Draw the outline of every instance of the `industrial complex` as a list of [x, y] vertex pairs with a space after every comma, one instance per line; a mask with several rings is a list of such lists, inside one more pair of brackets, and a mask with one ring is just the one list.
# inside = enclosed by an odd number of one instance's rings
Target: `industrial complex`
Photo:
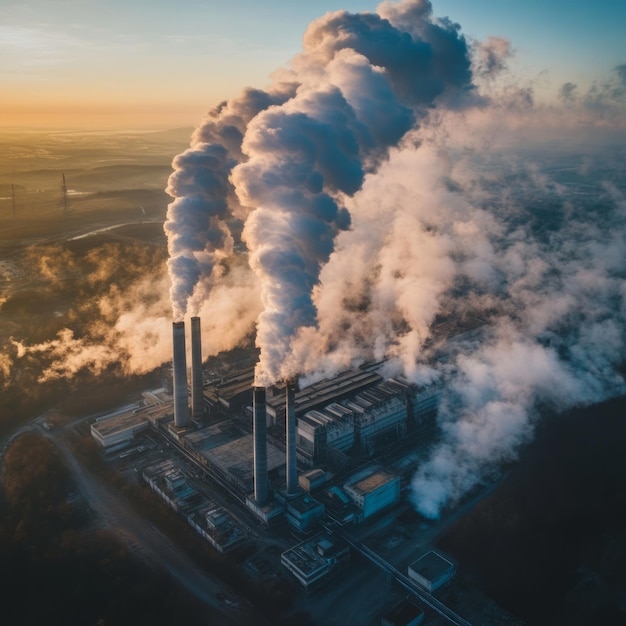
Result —
[[[265, 388], [254, 385], [254, 367], [247, 363], [224, 372], [203, 371], [200, 318], [191, 318], [191, 370], [188, 376], [185, 322], [173, 323], [173, 360], [171, 385], [145, 393], [139, 402], [91, 423], [91, 435], [108, 455], [140, 456], [148, 446], [141, 437], [147, 437], [169, 455], [153, 457], [135, 466], [143, 481], [220, 553], [226, 553], [250, 542], [259, 529], [282, 538], [281, 565], [296, 587], [312, 594], [345, 568], [359, 544], [357, 529], [402, 504], [404, 490], [419, 460], [415, 451], [430, 444], [437, 431], [435, 415], [442, 388], [438, 383], [420, 387], [400, 377], [384, 379], [379, 364], [369, 364], [300, 389], [294, 379]], [[397, 579], [415, 595], [410, 601], [387, 612], [384, 623], [396, 623], [406, 615], [409, 623], [420, 623], [424, 616], [422, 601], [454, 576], [454, 564], [443, 555], [421, 550]], [[211, 488], [218, 487], [220, 496], [211, 495]]]

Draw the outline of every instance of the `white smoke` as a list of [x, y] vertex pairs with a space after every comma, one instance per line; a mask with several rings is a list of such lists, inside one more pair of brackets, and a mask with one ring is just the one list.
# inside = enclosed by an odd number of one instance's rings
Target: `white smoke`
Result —
[[302, 372], [301, 365], [293, 356], [295, 335], [316, 327], [316, 310], [311, 297], [321, 269], [333, 252], [336, 235], [349, 227], [350, 219], [344, 203], [361, 188], [365, 173], [375, 171], [387, 157], [388, 150], [419, 122], [438, 98], [442, 107], [446, 99], [463, 100], [471, 83], [470, 61], [466, 42], [452, 23], [432, 19], [429, 2], [407, 1], [398, 5], [382, 5], [381, 10], [389, 19], [376, 13], [352, 14], [342, 11], [328, 14], [309, 25], [303, 40], [303, 51], [291, 64], [298, 87], [292, 98], [261, 111], [249, 121], [240, 147], [245, 158], [233, 168], [231, 177], [240, 205], [252, 208], [242, 234], [250, 253], [250, 264], [259, 279], [263, 309], [257, 324], [257, 343], [262, 350], [256, 379], [261, 385]]
[[[164, 265], [154, 264], [152, 256], [142, 257], [128, 251], [125, 258], [107, 256], [108, 248], [103, 252], [96, 249], [91, 253], [98, 263], [92, 271], [81, 276], [80, 262], [71, 253], [55, 247], [44, 254], [42, 250], [33, 250], [32, 255], [37, 257], [40, 275], [60, 287], [63, 281], [60, 268], [69, 269], [78, 277], [75, 287], [78, 293], [85, 284], [92, 286], [98, 283], [105, 289], [104, 293], [78, 298], [78, 308], [66, 316], [75, 322], [59, 329], [53, 338], [36, 343], [10, 338], [3, 343], [3, 355], [0, 359], [0, 389], [9, 385], [21, 368], [39, 372], [37, 382], [41, 384], [60, 379], [70, 380], [83, 371], [96, 375], [109, 371], [124, 376], [148, 374], [172, 359], [171, 304], [168, 295], [170, 280]], [[203, 318], [202, 331], [203, 359], [247, 342], [260, 311], [260, 301], [258, 284], [242, 256], [235, 255], [230, 259], [220, 281], [198, 309]], [[135, 267], [136, 278], [122, 287], [115, 283], [117, 262], [125, 263], [126, 268], [143, 258], [149, 265]]]
[[[369, 360], [384, 360], [386, 375], [401, 373], [416, 382], [445, 381], [440, 411], [443, 440], [414, 478], [414, 500], [420, 511], [432, 517], [476, 483], [486, 468], [512, 456], [531, 437], [538, 405], [560, 410], [623, 392], [625, 287], [624, 200], [616, 184], [606, 182], [599, 207], [592, 208], [533, 162], [521, 162], [515, 151], [552, 138], [585, 139], [587, 131], [623, 118], [625, 66], [617, 66], [615, 78], [597, 84], [582, 98], [572, 82], [560, 91], [567, 108], [535, 105], [532, 86], [506, 74], [513, 47], [501, 36], [468, 44], [452, 20], [434, 18], [429, 0], [382, 3], [374, 14], [330, 13], [311, 24], [305, 33], [302, 53], [292, 61], [286, 84], [257, 94], [262, 104], [242, 107], [246, 96], [215, 111], [194, 138], [190, 157], [177, 160], [169, 191], [176, 196], [168, 217], [175, 314], [199, 307], [220, 282], [220, 260], [230, 254], [229, 220], [240, 218], [260, 299], [256, 341], [262, 352], [256, 382], [264, 384], [299, 373], [309, 382]], [[455, 339], [442, 348], [442, 338], [433, 336], [435, 321], [471, 318], [484, 320], [482, 332]], [[206, 178], [195, 171], [196, 153], [211, 155]], [[185, 233], [197, 216], [204, 225], [188, 242]]]
[[208, 114], [192, 137], [190, 148], [175, 158], [173, 163], [174, 171], [170, 177], [166, 191], [175, 199], [168, 207], [167, 218], [164, 228], [168, 238], [169, 268], [171, 282], [170, 295], [175, 320], [181, 319], [185, 314], [196, 315], [210, 291], [211, 287], [224, 271], [220, 262], [232, 255], [234, 242], [230, 225], [233, 218], [245, 218], [247, 209], [238, 205], [229, 177], [232, 168], [245, 158], [241, 151], [241, 144], [248, 122], [261, 111], [290, 97], [295, 90], [295, 83], [281, 82], [269, 92], [247, 88], [239, 98], [221, 104]]
[[[476, 484], [487, 469], [514, 457], [520, 446], [531, 438], [538, 405], [560, 410], [598, 401], [626, 391], [619, 369], [625, 358], [626, 226], [623, 194], [613, 185], [605, 185], [593, 204], [586, 195], [577, 196], [527, 164], [515, 169], [495, 154], [487, 159], [461, 149], [484, 143], [477, 130], [467, 126], [471, 117], [451, 113], [423, 123], [423, 127], [402, 149], [392, 152], [389, 162], [366, 180], [362, 190], [348, 205], [355, 228], [338, 236], [336, 250], [323, 270], [315, 294], [319, 323], [317, 329], [299, 334], [295, 352], [304, 368], [326, 375], [369, 359], [387, 359], [386, 373], [401, 373], [422, 384], [435, 377], [446, 381], [439, 417], [444, 439], [417, 473], [413, 484], [414, 502], [423, 514], [435, 518], [444, 506]], [[468, 313], [488, 321], [479, 336], [448, 343], [446, 360], [436, 360], [427, 343], [436, 315], [459, 318]]]

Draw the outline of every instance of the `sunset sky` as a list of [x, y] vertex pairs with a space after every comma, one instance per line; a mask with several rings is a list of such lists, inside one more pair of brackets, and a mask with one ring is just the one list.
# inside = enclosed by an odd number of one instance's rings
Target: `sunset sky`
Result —
[[[208, 108], [240, 91], [245, 85], [264, 87], [272, 71], [284, 65], [300, 50], [302, 34], [310, 21], [328, 11], [346, 9], [353, 12], [374, 10], [379, 2], [368, 0], [315, 0], [311, 2], [234, 0], [225, 3], [208, 0], [4, 0], [0, 5], [0, 127], [125, 127], [194, 125]], [[550, 101], [564, 82], [570, 81], [586, 89], [596, 80], [604, 80], [615, 66], [626, 62], [626, 40], [622, 31], [626, 20], [626, 1], [603, 0], [593, 3], [571, 0], [433, 0], [434, 15], [458, 22], [467, 37], [481, 39], [491, 35], [509, 38], [517, 55], [510, 66], [522, 80], [533, 82], [537, 98]]]

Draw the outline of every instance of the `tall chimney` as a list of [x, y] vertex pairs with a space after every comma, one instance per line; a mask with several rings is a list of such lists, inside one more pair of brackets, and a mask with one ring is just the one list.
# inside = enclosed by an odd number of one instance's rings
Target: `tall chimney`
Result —
[[254, 498], [259, 505], [263, 505], [268, 501], [269, 490], [267, 464], [266, 417], [266, 392], [265, 387], [253, 386], [253, 428], [254, 450]]
[[184, 427], [189, 425], [190, 420], [188, 402], [187, 376], [186, 357], [185, 332], [184, 322], [173, 322], [173, 376], [174, 398], [174, 419], [176, 427]]
[[199, 317], [191, 317], [191, 346], [192, 368], [192, 399], [192, 414], [193, 418], [200, 418], [204, 415], [203, 396], [202, 359], [201, 336], [201, 323]]
[[297, 492], [297, 479], [296, 448], [296, 426], [295, 403], [296, 384], [294, 380], [289, 380], [286, 386], [286, 482], [287, 495], [295, 495]]

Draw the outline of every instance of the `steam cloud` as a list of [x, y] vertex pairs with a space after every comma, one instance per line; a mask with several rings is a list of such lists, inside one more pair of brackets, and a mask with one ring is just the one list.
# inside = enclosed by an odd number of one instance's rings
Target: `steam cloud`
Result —
[[[451, 20], [434, 18], [428, 0], [381, 3], [376, 14], [331, 13], [312, 23], [304, 34], [303, 51], [281, 77], [280, 97], [251, 108], [238, 120], [235, 144], [221, 137], [221, 112], [245, 103], [247, 96], [215, 112], [195, 135], [191, 150], [229, 155], [219, 164], [220, 185], [191, 166], [191, 178], [204, 193], [220, 190], [219, 228], [231, 216], [241, 219], [251, 267], [259, 283], [262, 309], [257, 322], [257, 342], [262, 352], [256, 380], [262, 385], [300, 373], [309, 382], [371, 359], [384, 360], [387, 375], [402, 374], [417, 383], [443, 382], [439, 415], [443, 438], [412, 482], [415, 505], [425, 515], [436, 518], [443, 506], [475, 485], [487, 469], [512, 456], [530, 438], [539, 404], [560, 410], [623, 393], [625, 285], [624, 201], [616, 185], [606, 184], [596, 207], [557, 183], [531, 162], [516, 165], [505, 150], [481, 161], [479, 152], [501, 137], [523, 126], [526, 133], [548, 136], [564, 124], [602, 124], [623, 109], [623, 65], [606, 85], [594, 85], [573, 115], [564, 120], [563, 111], [534, 105], [532, 86], [506, 82], [507, 62], [512, 53], [509, 41], [496, 37], [469, 45]], [[170, 262], [174, 292], [185, 296], [173, 302], [177, 314], [185, 314], [185, 300], [201, 285], [219, 285], [214, 259], [230, 254], [223, 238], [206, 235], [212, 261], [203, 268], [177, 273], [176, 258]], [[179, 247], [188, 223], [197, 213], [174, 215], [174, 210], [194, 202], [199, 189], [178, 186], [187, 152], [178, 162], [169, 191], [175, 195], [167, 228], [171, 248], [185, 260], [198, 259], [198, 246]], [[469, 318], [484, 320], [481, 330], [446, 342], [445, 349], [432, 333], [436, 320]], [[571, 113], [576, 102], [576, 85], [567, 82], [559, 96]], [[217, 224], [209, 202], [205, 224]], [[593, 109], [602, 113], [594, 118], [582, 114]], [[550, 210], [541, 206], [549, 197]]]
[[[280, 88], [281, 99], [265, 94], [251, 106], [250, 93], [214, 112], [194, 137], [191, 148], [177, 159], [168, 190], [177, 199], [170, 205], [167, 226], [175, 317], [186, 313], [185, 300], [206, 281], [216, 284], [216, 260], [229, 254], [232, 244], [226, 225], [229, 193], [228, 174], [238, 200], [230, 214], [245, 218], [243, 237], [250, 253], [250, 266], [259, 279], [263, 309], [257, 324], [257, 342], [262, 351], [256, 381], [265, 384], [297, 373], [299, 365], [292, 357], [291, 343], [298, 332], [316, 326], [316, 312], [311, 296], [323, 265], [329, 260], [337, 234], [351, 225], [344, 202], [361, 188], [365, 174], [376, 170], [391, 148], [424, 117], [436, 99], [452, 99], [472, 86], [468, 45], [451, 22], [433, 20], [429, 1], [410, 1], [397, 4], [384, 3], [378, 13], [352, 14], [343, 11], [331, 13], [311, 24], [304, 35], [303, 52], [293, 60], [288, 89]], [[225, 142], [226, 127], [235, 129]], [[206, 228], [198, 228], [200, 219]]]
[[[442, 383], [439, 417], [443, 437], [413, 478], [413, 499], [419, 511], [432, 518], [531, 438], [539, 406], [561, 410], [623, 393], [626, 301], [626, 202], [612, 163], [601, 170], [589, 155], [569, 166], [579, 178], [564, 184], [535, 163], [524, 140], [573, 137], [586, 139], [608, 126], [612, 135], [624, 131], [624, 65], [581, 97], [575, 83], [566, 83], [559, 92], [564, 108], [536, 106], [531, 86], [506, 81], [511, 45], [499, 37], [468, 45], [454, 22], [433, 17], [429, 1], [383, 2], [375, 14], [330, 13], [308, 27], [302, 52], [267, 91], [251, 90], [212, 111], [194, 134], [190, 148], [176, 159], [167, 191], [173, 196], [165, 227], [168, 236], [170, 295], [175, 317], [202, 314], [205, 356], [238, 344], [256, 323], [261, 359], [256, 378], [262, 384], [299, 373], [309, 382], [370, 360], [383, 360], [386, 375], [402, 375], [419, 384]], [[147, 371], [172, 357], [168, 302], [150, 300], [146, 287], [168, 283], [164, 275], [137, 282], [124, 294], [108, 293], [98, 304], [107, 324], [94, 325], [80, 337], [67, 333], [37, 346], [13, 346], [23, 356], [46, 353], [53, 360], [44, 377], [68, 376], [82, 366], [94, 369], [124, 354], [126, 372]], [[434, 332], [438, 321], [482, 319], [482, 327], [443, 343]], [[234, 253], [240, 236], [249, 256]], [[130, 294], [138, 295], [134, 306], [123, 307]], [[10, 367], [0, 358], [0, 373]]]

